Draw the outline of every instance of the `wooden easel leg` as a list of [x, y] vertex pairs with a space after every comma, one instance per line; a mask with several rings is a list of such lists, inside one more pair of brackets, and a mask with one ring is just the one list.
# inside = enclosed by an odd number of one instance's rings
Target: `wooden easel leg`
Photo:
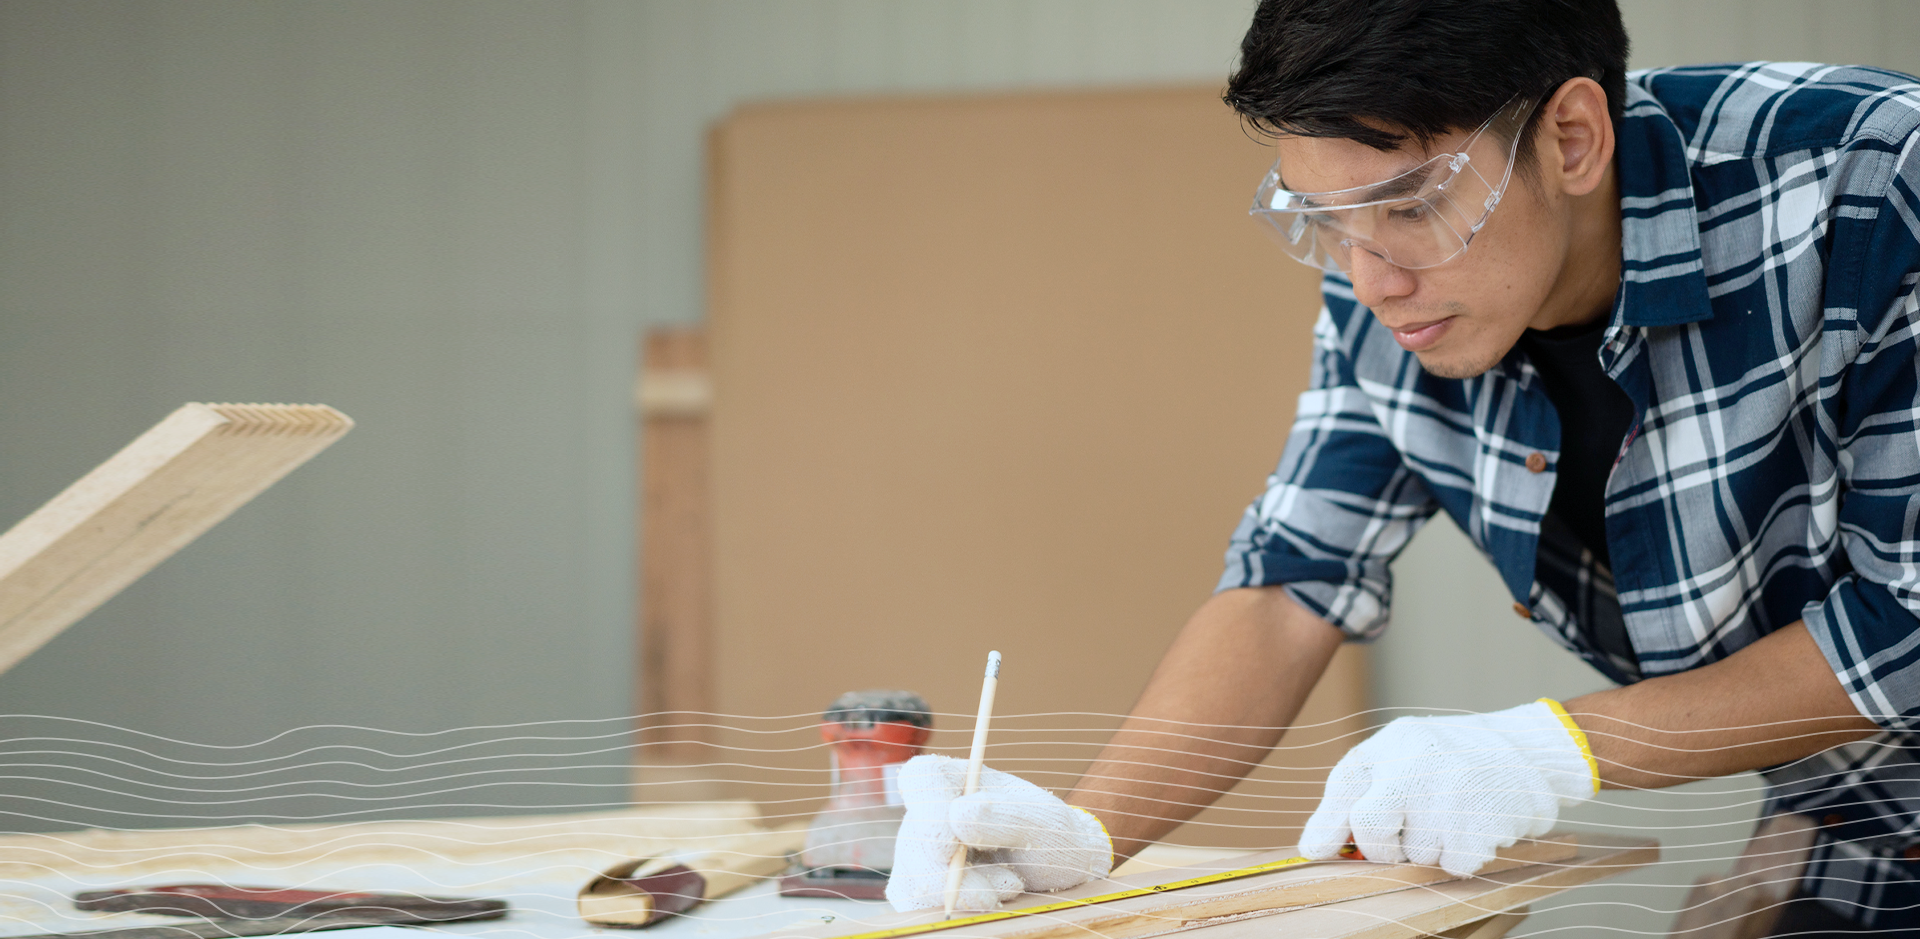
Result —
[[639, 732], [635, 801], [652, 802], [718, 798], [724, 787], [712, 778], [713, 707], [711, 613], [710, 514], [708, 500], [710, 388], [704, 329], [696, 327], [654, 329], [645, 336], [636, 404], [641, 421], [640, 554], [639, 699], [644, 717]]

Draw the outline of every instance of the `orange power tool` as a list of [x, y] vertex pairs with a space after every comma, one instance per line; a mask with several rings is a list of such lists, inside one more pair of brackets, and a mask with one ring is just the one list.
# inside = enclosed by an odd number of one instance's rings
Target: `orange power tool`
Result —
[[900, 764], [921, 752], [931, 733], [932, 715], [923, 699], [909, 691], [875, 690], [848, 693], [835, 700], [823, 716], [820, 731], [829, 748], [832, 771], [831, 791], [825, 809], [814, 819], [798, 863], [800, 871], [782, 878], [782, 895], [883, 900], [886, 880], [892, 866], [894, 844], [904, 812], [895, 782]]

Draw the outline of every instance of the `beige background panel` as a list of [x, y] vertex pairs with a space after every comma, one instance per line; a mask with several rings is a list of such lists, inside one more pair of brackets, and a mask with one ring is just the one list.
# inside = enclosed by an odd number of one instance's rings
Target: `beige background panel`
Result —
[[[713, 137], [712, 298], [717, 706], [724, 713], [766, 716], [814, 711], [847, 689], [894, 685], [919, 690], [944, 717], [935, 746], [963, 747], [987, 650], [1007, 657], [996, 708], [1004, 715], [1094, 712], [1086, 716], [1006, 717], [995, 725], [993, 764], [1063, 787], [1130, 704], [1176, 629], [1213, 587], [1228, 534], [1278, 456], [1309, 367], [1309, 327], [1318, 306], [1316, 273], [1283, 258], [1244, 213], [1272, 151], [1247, 136], [1210, 87], [1155, 91], [803, 103], [752, 107], [727, 120]], [[755, 737], [758, 761], [823, 769], [819, 751], [782, 754]], [[1361, 669], [1347, 666], [1346, 698], [1339, 717], [1361, 709]]]

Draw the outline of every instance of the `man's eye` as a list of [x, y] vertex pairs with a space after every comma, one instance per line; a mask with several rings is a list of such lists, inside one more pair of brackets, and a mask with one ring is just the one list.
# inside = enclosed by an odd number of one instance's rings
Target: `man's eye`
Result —
[[1397, 222], [1418, 222], [1426, 219], [1431, 209], [1428, 205], [1422, 202], [1410, 202], [1391, 208], [1388, 213], [1390, 218]]

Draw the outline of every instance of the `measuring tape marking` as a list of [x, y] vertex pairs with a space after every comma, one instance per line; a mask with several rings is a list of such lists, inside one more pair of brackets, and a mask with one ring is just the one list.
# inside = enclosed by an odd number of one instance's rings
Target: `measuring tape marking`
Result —
[[835, 937], [832, 939], [887, 939], [1048, 913], [1242, 878], [1316, 862], [1304, 857], [1293, 857], [1288, 859], [1161, 884], [1013, 910], [995, 911], [962, 918], [905, 926]]

